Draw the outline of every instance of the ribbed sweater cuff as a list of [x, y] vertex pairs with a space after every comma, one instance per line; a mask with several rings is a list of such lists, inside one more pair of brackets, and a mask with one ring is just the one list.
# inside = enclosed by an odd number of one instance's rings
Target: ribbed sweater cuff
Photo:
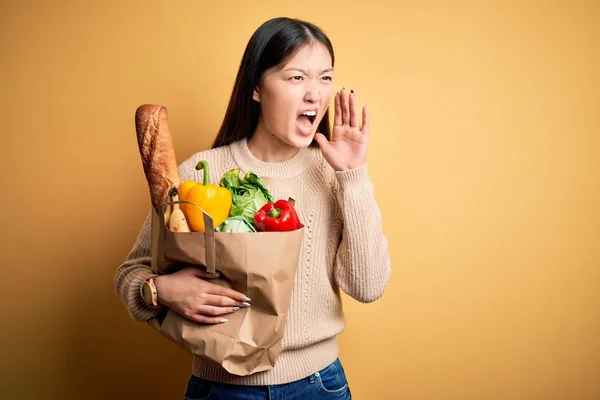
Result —
[[361, 167], [342, 171], [336, 171], [335, 175], [339, 183], [342, 190], [355, 189], [363, 189], [370, 186], [370, 181], [368, 175], [367, 168], [366, 164]]
[[128, 287], [130, 291], [128, 298], [128, 308], [131, 314], [131, 317], [137, 320], [145, 321], [154, 317], [157, 316], [162, 307], [163, 306], [156, 307], [150, 306], [146, 304], [141, 295], [140, 290], [145, 280], [155, 274], [151, 270], [141, 269], [134, 274]]

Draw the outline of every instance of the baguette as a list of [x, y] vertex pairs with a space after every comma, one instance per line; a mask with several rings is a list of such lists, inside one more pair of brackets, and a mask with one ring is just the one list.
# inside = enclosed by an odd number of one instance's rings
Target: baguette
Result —
[[157, 213], [161, 212], [163, 203], [169, 200], [169, 191], [173, 188], [178, 188], [180, 184], [178, 169], [172, 138], [168, 124], [167, 110], [164, 106], [145, 104], [137, 108], [135, 115], [135, 121], [138, 145], [145, 175], [149, 187], [151, 202]]

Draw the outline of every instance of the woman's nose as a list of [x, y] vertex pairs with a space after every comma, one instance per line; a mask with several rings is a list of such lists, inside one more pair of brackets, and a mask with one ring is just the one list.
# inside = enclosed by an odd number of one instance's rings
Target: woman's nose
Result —
[[320, 92], [318, 88], [312, 85], [308, 85], [305, 95], [305, 101], [312, 102], [316, 102], [320, 100]]

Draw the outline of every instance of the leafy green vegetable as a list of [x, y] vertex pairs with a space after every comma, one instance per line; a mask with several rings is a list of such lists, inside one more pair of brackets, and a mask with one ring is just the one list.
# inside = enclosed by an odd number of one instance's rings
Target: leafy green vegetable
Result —
[[220, 186], [227, 188], [232, 195], [232, 206], [229, 216], [241, 216], [252, 225], [255, 214], [260, 208], [267, 203], [275, 200], [268, 190], [265, 183], [259, 176], [252, 172], [246, 173], [243, 179], [240, 176], [240, 169], [236, 168], [229, 171], [223, 175], [220, 181]]
[[218, 232], [241, 233], [248, 232], [257, 232], [253, 225], [244, 218], [240, 216], [234, 216], [227, 219], [215, 229]]
[[240, 178], [240, 169], [232, 169], [226, 173], [222, 176], [220, 182], [220, 186], [227, 188], [238, 187], [242, 186], [242, 181]]

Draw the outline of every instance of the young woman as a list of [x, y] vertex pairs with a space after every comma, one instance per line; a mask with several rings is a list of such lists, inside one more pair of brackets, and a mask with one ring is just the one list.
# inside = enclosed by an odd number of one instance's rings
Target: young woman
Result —
[[[369, 113], [366, 106], [362, 108], [362, 122], [354, 92], [345, 88], [334, 94], [333, 79], [334, 52], [328, 37], [315, 25], [297, 19], [275, 18], [262, 24], [251, 38], [245, 50], [225, 117], [212, 148], [195, 154], [178, 166], [181, 180], [203, 181], [194, 167], [200, 159], [209, 161], [211, 182], [216, 182], [232, 167], [281, 180], [292, 193], [298, 213], [306, 229], [281, 352], [274, 369], [245, 377], [235, 376], [195, 356], [186, 394], [186, 399], [350, 399], [350, 390], [338, 354], [337, 336], [344, 328], [344, 317], [341, 305], [340, 289], [360, 302], [373, 302], [382, 295], [390, 277], [391, 271], [386, 239], [382, 232], [382, 219], [367, 172], [366, 161], [369, 133]], [[231, 290], [223, 294], [210, 279], [215, 277], [193, 265], [170, 275], [153, 276], [150, 269], [150, 213], [133, 248], [115, 275], [115, 287], [133, 320], [145, 321], [155, 316], [165, 306], [192, 320], [204, 323], [225, 323], [226, 315], [250, 305], [244, 295]], [[149, 277], [153, 277], [158, 295], [158, 307], [146, 304], [139, 290]], [[332, 131], [330, 128], [328, 107], [334, 95], [335, 112]], [[285, 196], [275, 189], [271, 191], [276, 198]]]

